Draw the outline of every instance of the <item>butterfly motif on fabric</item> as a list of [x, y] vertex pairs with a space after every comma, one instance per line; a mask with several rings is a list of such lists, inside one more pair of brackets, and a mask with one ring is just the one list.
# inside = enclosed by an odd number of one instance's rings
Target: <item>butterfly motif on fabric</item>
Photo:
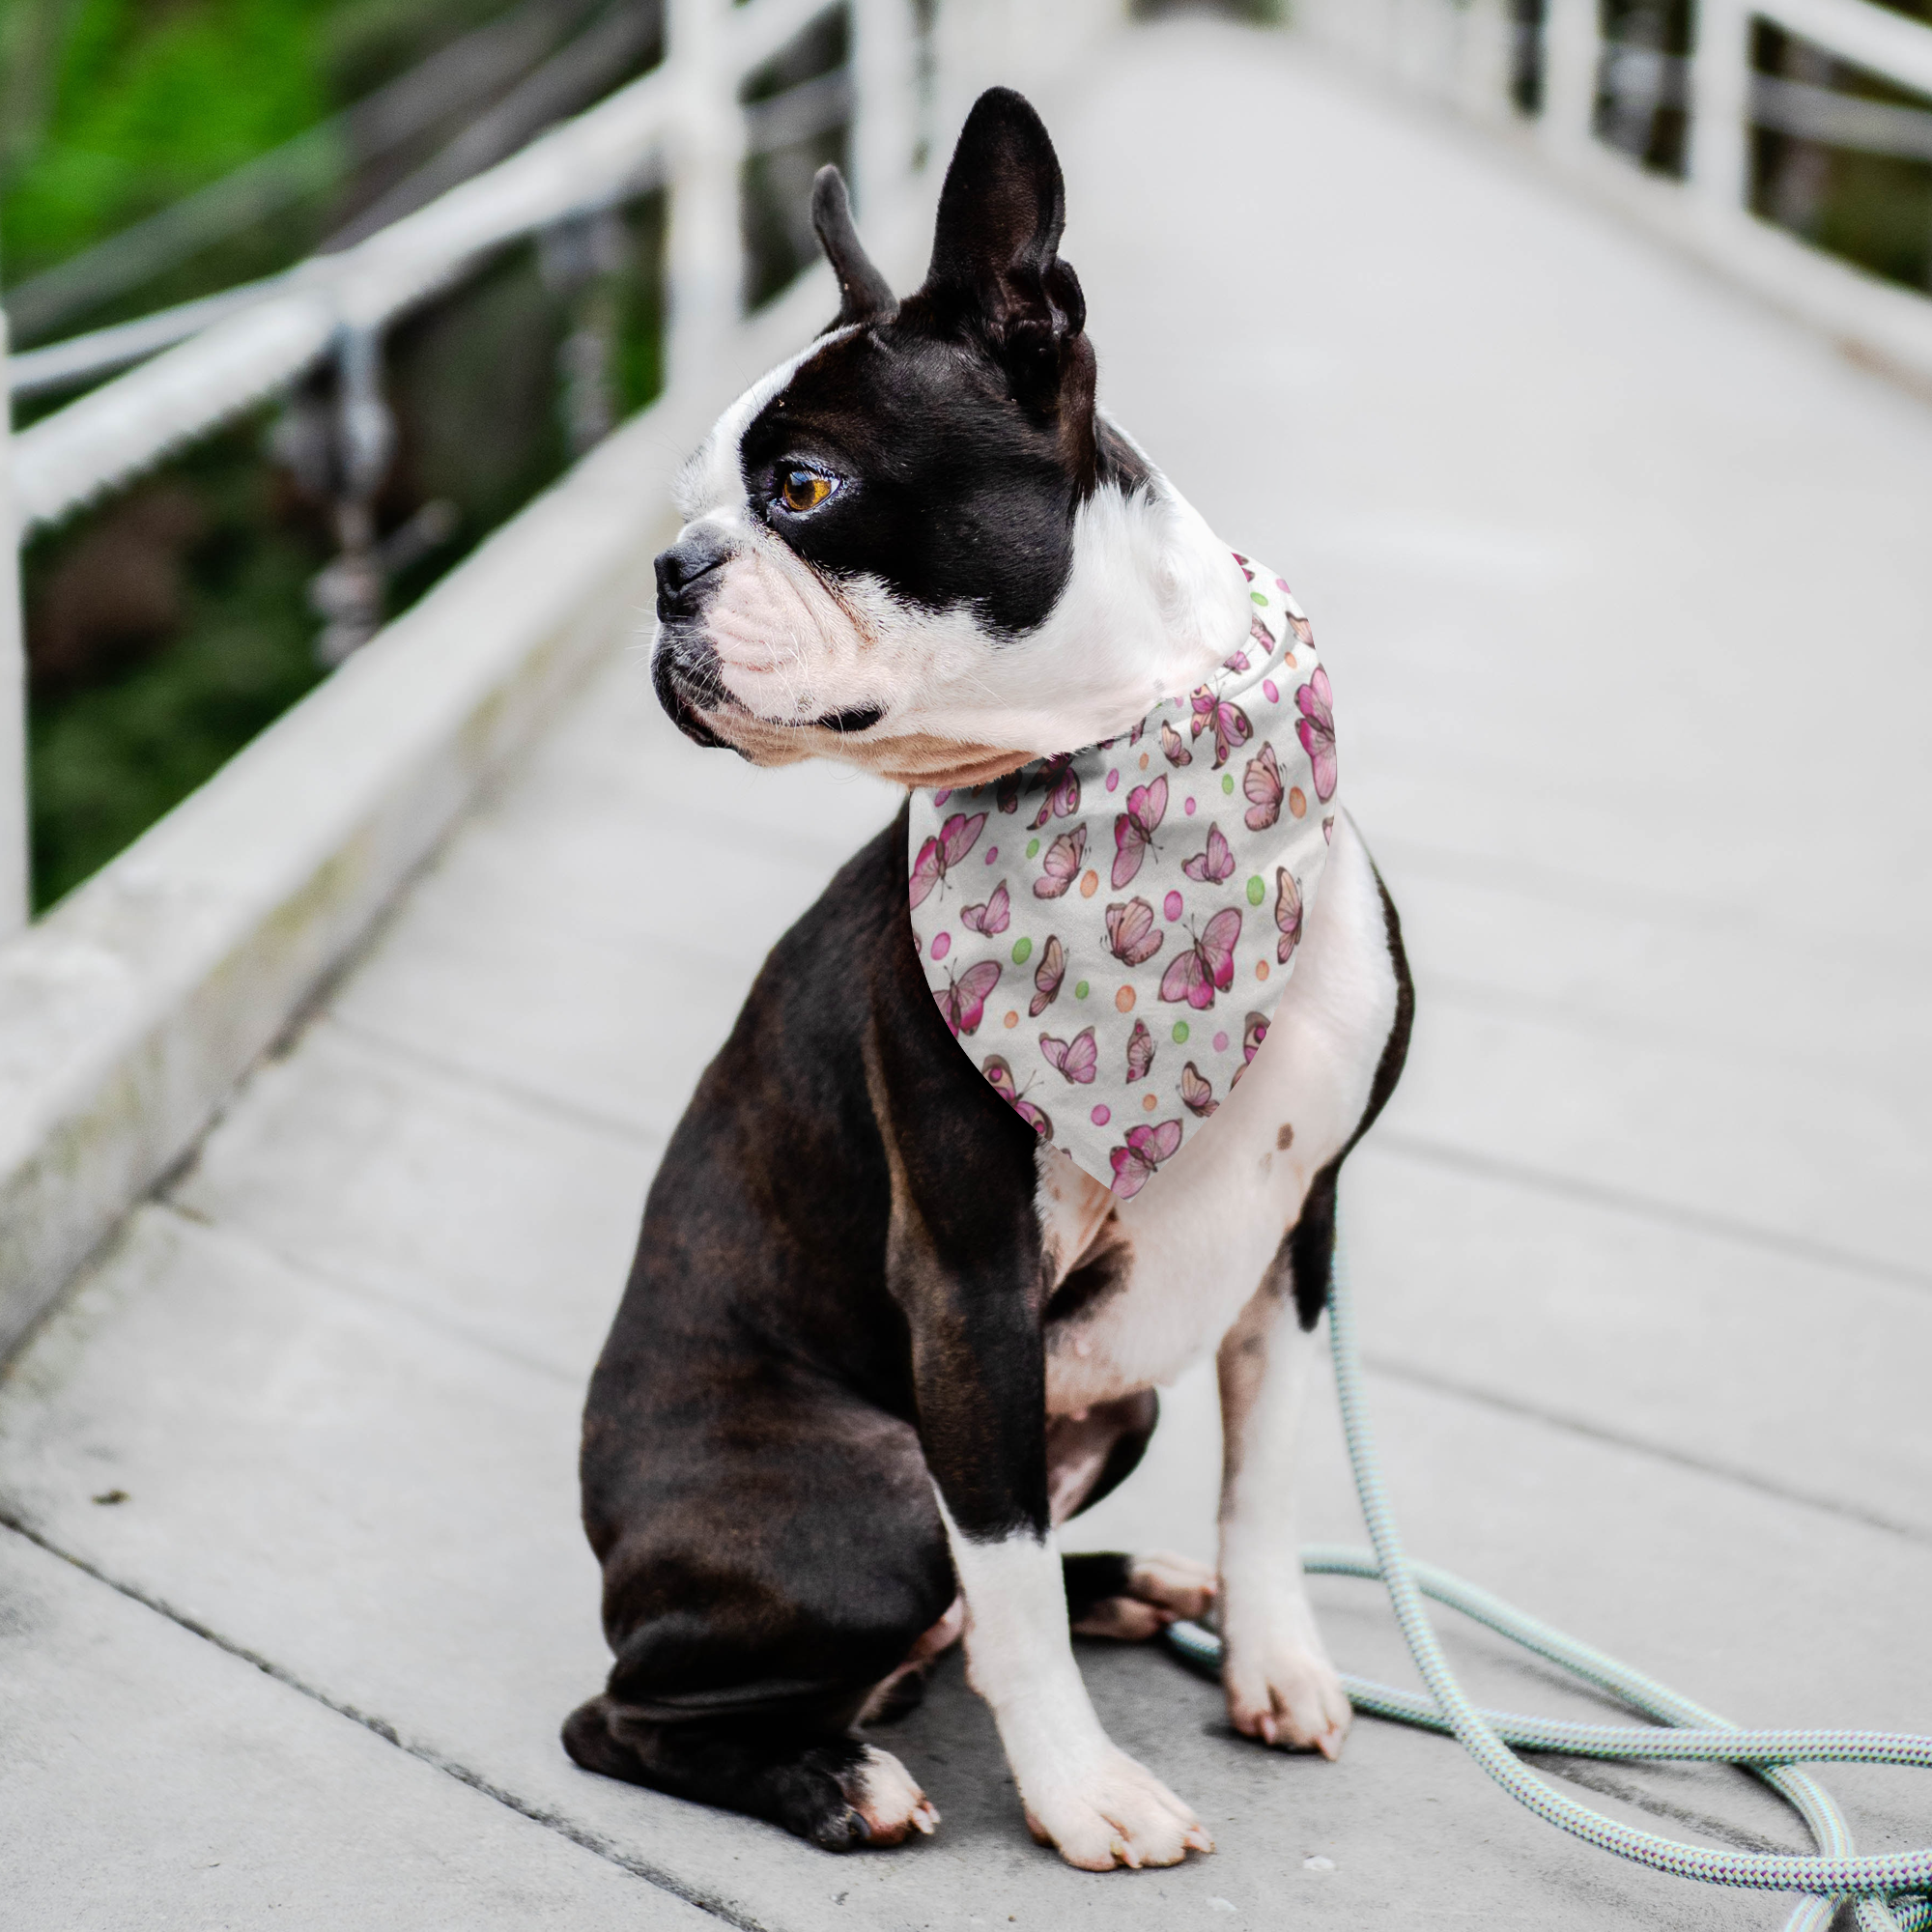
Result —
[[1338, 772], [1332, 706], [1332, 691], [1324, 668], [1318, 667], [1307, 683], [1296, 691], [1296, 705], [1302, 716], [1296, 726], [1298, 737], [1311, 761], [1317, 799], [1324, 803], [1335, 793]]
[[1251, 616], [1250, 641], [1260, 645], [1264, 656], [1270, 655], [1275, 646], [1275, 640], [1258, 614]]
[[1204, 730], [1212, 730], [1216, 753], [1210, 769], [1219, 770], [1234, 751], [1246, 744], [1252, 736], [1252, 725], [1244, 711], [1236, 704], [1219, 697], [1209, 685], [1203, 684], [1191, 696], [1192, 716], [1189, 736], [1197, 739]]
[[1037, 812], [1031, 822], [1031, 829], [1037, 831], [1044, 828], [1050, 817], [1068, 817], [1078, 810], [1081, 797], [1081, 785], [1078, 773], [1072, 769], [1073, 753], [1058, 753], [1047, 761], [1038, 778], [1045, 793]]
[[1303, 920], [1303, 901], [1298, 886], [1286, 867], [1277, 867], [1278, 884], [1274, 917], [1279, 933], [1277, 948], [1277, 963], [1286, 964], [1291, 958], [1301, 935]]
[[984, 1061], [982, 1070], [997, 1094], [1033, 1127], [1039, 1139], [1050, 1142], [1053, 1138], [1051, 1118], [1017, 1088], [1010, 1066], [1003, 1056], [993, 1054]]
[[1192, 764], [1192, 753], [1174, 725], [1163, 719], [1160, 724], [1160, 734], [1163, 753], [1171, 765], [1178, 768]]
[[1312, 624], [1296, 601], [1283, 585], [1284, 608], [1297, 642], [1303, 648], [1313, 648], [1314, 637]]
[[977, 842], [988, 815], [982, 812], [974, 815], [954, 814], [945, 821], [939, 834], [924, 840], [909, 873], [908, 891], [911, 907], [919, 907], [936, 887], [942, 886], [949, 872], [961, 864]]
[[1256, 757], [1248, 762], [1243, 773], [1242, 791], [1249, 803], [1243, 818], [1249, 830], [1260, 833], [1274, 825], [1279, 817], [1285, 787], [1277, 757], [1271, 743], [1264, 742]]
[[1180, 1091], [1183, 1103], [1196, 1118], [1206, 1119], [1216, 1111], [1220, 1103], [1213, 1095], [1211, 1083], [1201, 1074], [1195, 1063], [1189, 1061], [1183, 1066]]
[[1064, 1041], [1045, 1034], [1039, 1036], [1040, 1051], [1049, 1064], [1070, 1083], [1086, 1085], [1094, 1082], [1098, 1060], [1098, 1052], [1094, 1027], [1087, 1027], [1069, 1040]]
[[1243, 649], [1238, 648], [1222, 662], [1221, 669], [1236, 674], [1248, 672], [1252, 668], [1251, 661]]
[[1136, 1195], [1159, 1167], [1179, 1150], [1182, 1136], [1182, 1123], [1177, 1119], [1151, 1125], [1138, 1125], [1127, 1132], [1125, 1145], [1111, 1150], [1109, 1158], [1114, 1171], [1113, 1192], [1123, 1199]]
[[1131, 1084], [1146, 1077], [1153, 1062], [1155, 1050], [1152, 1036], [1145, 1021], [1137, 1019], [1126, 1048], [1127, 1081]]
[[1163, 776], [1131, 790], [1126, 810], [1118, 815], [1115, 822], [1116, 852], [1111, 874], [1111, 884], [1116, 891], [1127, 885], [1138, 873], [1148, 850], [1154, 847], [1154, 835], [1164, 819], [1169, 794], [1167, 779]]
[[1000, 980], [1002, 970], [998, 961], [978, 962], [955, 980], [949, 971], [947, 988], [935, 992], [935, 1000], [950, 1030], [955, 1036], [970, 1036], [976, 1032], [983, 1015], [984, 1003]]
[[1137, 966], [1161, 950], [1165, 935], [1156, 928], [1154, 909], [1149, 901], [1136, 896], [1126, 902], [1108, 905], [1105, 915], [1109, 949], [1124, 965]]
[[1042, 860], [1042, 875], [1033, 883], [1034, 895], [1038, 898], [1051, 899], [1063, 896], [1079, 877], [1087, 837], [1087, 829], [1083, 823], [1053, 838]]
[[1239, 909], [1231, 907], [1214, 915], [1188, 947], [1172, 960], [1163, 974], [1158, 996], [1163, 1003], [1185, 1003], [1198, 1011], [1211, 1008], [1217, 991], [1226, 992], [1233, 983], [1235, 951], [1243, 922]]
[[1232, 849], [1216, 825], [1209, 824], [1206, 849], [1183, 862], [1182, 870], [1185, 875], [1203, 883], [1220, 884], [1229, 878], [1235, 869], [1235, 860]]
[[1024, 777], [1023, 768], [1003, 776], [996, 781], [995, 798], [997, 810], [1005, 815], [1017, 811]]
[[1064, 947], [1058, 936], [1050, 936], [1046, 943], [1040, 963], [1035, 974], [1036, 990], [1029, 1007], [1030, 1017], [1037, 1018], [1041, 1015], [1058, 996], [1065, 977], [1065, 963]]
[[962, 923], [970, 929], [990, 937], [1004, 932], [1009, 924], [1009, 897], [1006, 882], [1001, 880], [985, 904], [965, 906], [960, 915]]
[[1252, 1011], [1245, 1015], [1243, 1033], [1243, 1057], [1241, 1065], [1235, 1068], [1230, 1079], [1230, 1088], [1237, 1085], [1253, 1060], [1268, 1031], [1268, 1021], [1264, 1015]]

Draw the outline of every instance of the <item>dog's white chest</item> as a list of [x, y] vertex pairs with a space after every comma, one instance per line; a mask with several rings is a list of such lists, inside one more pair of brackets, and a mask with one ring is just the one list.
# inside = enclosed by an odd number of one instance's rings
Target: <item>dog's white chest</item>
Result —
[[1365, 1113], [1380, 1048], [1395, 1021], [1396, 987], [1380, 899], [1365, 849], [1345, 816], [1338, 824], [1323, 893], [1315, 906], [1298, 969], [1260, 1051], [1212, 1119], [1136, 1198], [1122, 1201], [1051, 1149], [1043, 1149], [1037, 1204], [1057, 1278], [1061, 1309], [1047, 1330], [1047, 1405], [1058, 1415], [1170, 1380], [1220, 1340], [1265, 1276], [1318, 1173], [1341, 1152]]

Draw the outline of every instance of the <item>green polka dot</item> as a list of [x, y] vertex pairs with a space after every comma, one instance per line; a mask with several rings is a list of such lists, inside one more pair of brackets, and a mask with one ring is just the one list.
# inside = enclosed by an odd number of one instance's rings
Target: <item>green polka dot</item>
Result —
[[1269, 601], [1265, 595], [1258, 591], [1251, 591], [1250, 594], [1252, 602], [1259, 606], [1265, 607]]
[[1026, 849], [1026, 857], [1030, 860], [1037, 856], [1041, 842], [1036, 838], [1030, 840]]
[[1261, 906], [1266, 890], [1263, 879], [1258, 875], [1250, 878], [1247, 884], [1246, 893], [1250, 905]]
[[1024, 964], [1032, 952], [1033, 943], [1030, 937], [1021, 936], [1013, 945], [1011, 954], [1013, 962], [1017, 965]]
[[1188, 1039], [1190, 1031], [1187, 1021], [1177, 1021], [1172, 1030], [1172, 1038], [1175, 1044], [1182, 1044]]
[[1074, 989], [1074, 997], [1078, 1000], [1083, 1000], [1088, 997], [1090, 989], [1089, 982], [1083, 980], [1077, 983]]
[[1235, 785], [1233, 774], [1225, 774], [1222, 779], [1222, 788], [1225, 794], [1232, 795]]

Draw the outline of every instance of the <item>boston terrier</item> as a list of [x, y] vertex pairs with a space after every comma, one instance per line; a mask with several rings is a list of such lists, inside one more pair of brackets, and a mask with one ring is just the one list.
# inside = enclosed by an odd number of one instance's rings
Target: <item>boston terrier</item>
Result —
[[[1293, 1503], [1297, 1433], [1329, 1280], [1338, 1167], [1386, 1101], [1404, 1064], [1413, 1002], [1395, 911], [1355, 828], [1339, 807], [1326, 819], [1320, 889], [1296, 915], [1294, 974], [1231, 1086], [1183, 1147], [1150, 1138], [1125, 1188], [1079, 1167], [962, 1047], [979, 1015], [938, 997], [911, 919], [908, 812], [853, 858], [776, 949], [675, 1131], [650, 1191], [634, 1270], [588, 1392], [582, 1451], [583, 1523], [603, 1570], [609, 1686], [565, 1721], [564, 1746], [582, 1768], [773, 1821], [829, 1850], [895, 1844], [939, 1823], [918, 1782], [862, 1728], [909, 1705], [933, 1659], [963, 1635], [969, 1680], [992, 1709], [1033, 1835], [1085, 1869], [1172, 1864], [1213, 1846], [1188, 1804], [1108, 1740], [1087, 1696], [1069, 1634], [1148, 1637], [1178, 1616], [1217, 1616], [1233, 1726], [1264, 1745], [1339, 1753], [1351, 1715], [1302, 1587]], [[1251, 636], [1250, 574], [1097, 404], [1081, 285], [1060, 255], [1064, 181], [1044, 126], [1018, 94], [993, 89], [973, 107], [945, 179], [925, 282], [899, 299], [862, 249], [835, 169], [815, 184], [813, 221], [841, 291], [837, 322], [730, 406], [679, 479], [682, 534], [657, 560], [656, 693], [686, 735], [765, 766], [826, 755], [882, 774], [927, 801], [1122, 737], [1196, 688]], [[1216, 1350], [1225, 1441], [1216, 1571], [1173, 1556], [1059, 1555], [1055, 1529], [1131, 1472], [1156, 1425], [1156, 1386]], [[1181, 995], [1198, 1009], [1225, 980], [1209, 924]], [[935, 870], [964, 812], [918, 862]]]

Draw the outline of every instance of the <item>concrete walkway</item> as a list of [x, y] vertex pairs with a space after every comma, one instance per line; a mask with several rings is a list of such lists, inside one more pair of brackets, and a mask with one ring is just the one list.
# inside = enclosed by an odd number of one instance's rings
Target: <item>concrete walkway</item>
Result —
[[[1227, 537], [1286, 568], [1315, 618], [1340, 696], [1348, 797], [1402, 904], [1420, 982], [1416, 1049], [1399, 1099], [1352, 1170], [1351, 1216], [1378, 1423], [1411, 1547], [1655, 1671], [1740, 1721], [1932, 1727], [1932, 880], [1922, 737], [1932, 705], [1932, 413], [1539, 180], [1505, 150], [1360, 90], [1279, 38], [1187, 22], [1126, 37], [1046, 110], [1070, 174], [1070, 231], [1112, 404]], [[1527, 1820], [1442, 1742], [1365, 1720], [1340, 1765], [1265, 1753], [1228, 1735], [1215, 1692], [1153, 1651], [1084, 1653], [1103, 1719], [1203, 1811], [1222, 1850], [1165, 1874], [1076, 1875], [1027, 1840], [984, 1715], [953, 1669], [894, 1741], [946, 1817], [936, 1840], [839, 1861], [757, 1826], [581, 1775], [560, 1753], [557, 1720], [602, 1675], [595, 1571], [576, 1525], [575, 1420], [658, 1151], [765, 950], [893, 800], [831, 770], [758, 776], [672, 735], [633, 655], [610, 671], [408, 896], [358, 964], [15, 1359], [0, 1408], [0, 1923], [29, 1927], [829, 1927], [1773, 1926], [1780, 1905], [1638, 1875]], [[1208, 1378], [1178, 1385], [1149, 1466], [1079, 1530], [1088, 1544], [1210, 1550], [1216, 1442]], [[1700, 1839], [1798, 1847], [1794, 1825], [1729, 1773], [1570, 1771], [1615, 1810]], [[1904, 1774], [1833, 1774], [1869, 1848], [1932, 1839], [1932, 1787]], [[1344, 1665], [1407, 1678], [1374, 1591], [1319, 1590]], [[1456, 1651], [1491, 1702], [1580, 1713], [1586, 1702], [1459, 1632]], [[1312, 1536], [1360, 1539], [1330, 1411], [1311, 1431]]]

